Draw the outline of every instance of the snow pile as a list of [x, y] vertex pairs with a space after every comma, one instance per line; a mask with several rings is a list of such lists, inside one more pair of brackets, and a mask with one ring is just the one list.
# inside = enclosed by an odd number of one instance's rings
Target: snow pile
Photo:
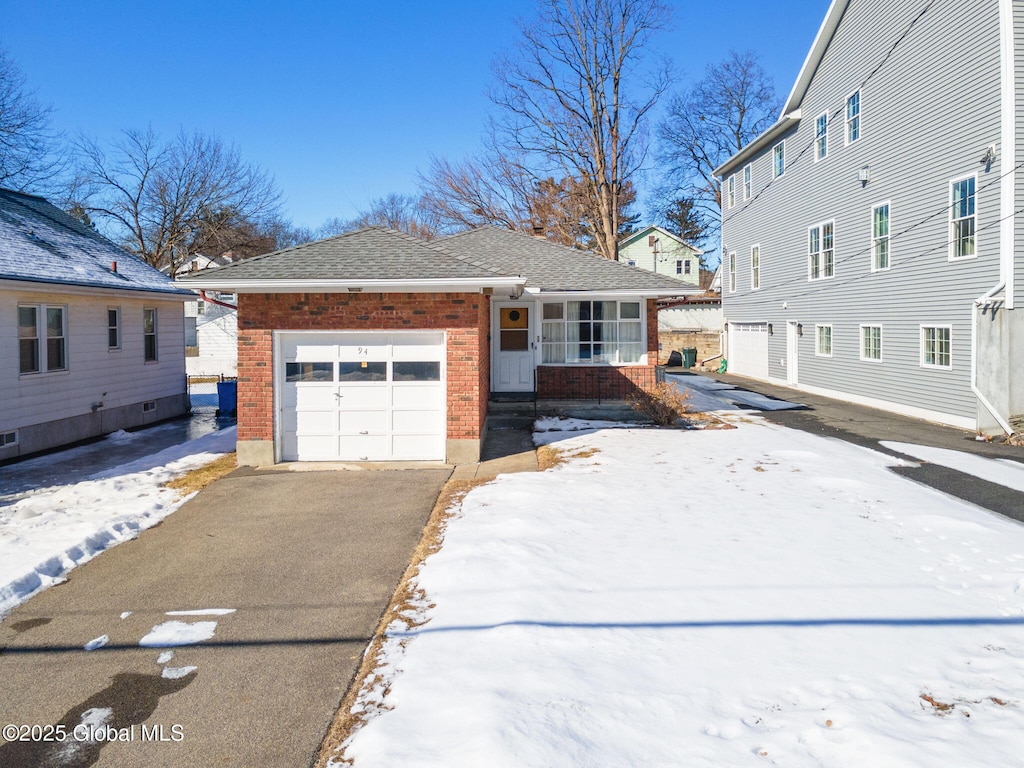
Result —
[[163, 648], [197, 644], [214, 636], [217, 625], [216, 621], [185, 622], [179, 621], [168, 621], [155, 626], [140, 640], [139, 645], [143, 647]]
[[534, 420], [534, 433], [592, 431], [600, 429], [608, 429], [632, 427], [640, 426], [635, 422], [626, 422], [595, 420], [588, 420], [555, 416], [548, 416]]
[[[175, 490], [161, 488], [162, 484], [233, 450], [236, 437], [236, 428], [229, 428], [182, 444], [69, 485], [57, 485], [32, 491], [7, 506], [0, 506], [0, 616], [38, 591], [61, 581], [68, 570], [89, 560], [111, 546], [134, 537], [141, 531], [154, 525], [181, 506], [188, 499]], [[49, 459], [59, 462], [61, 454], [55, 454]]]
[[355, 733], [346, 753], [361, 768], [377, 766], [526, 765], [847, 766], [1018, 765], [1024, 745], [1024, 528], [890, 473], [899, 460], [848, 444], [777, 427], [747, 415], [730, 431], [610, 430], [565, 437], [560, 446], [585, 456], [547, 473], [507, 475], [470, 493], [448, 526], [442, 550], [428, 559], [417, 581], [430, 604], [427, 623], [405, 634], [396, 631], [386, 647], [382, 686], [390, 686], [386, 711]]
[[739, 410], [752, 410], [769, 411], [795, 409], [805, 407], [799, 404], [773, 398], [754, 392], [744, 390], [730, 384], [697, 374], [681, 375], [668, 373], [666, 380], [678, 389], [688, 393], [690, 410], [708, 412]]

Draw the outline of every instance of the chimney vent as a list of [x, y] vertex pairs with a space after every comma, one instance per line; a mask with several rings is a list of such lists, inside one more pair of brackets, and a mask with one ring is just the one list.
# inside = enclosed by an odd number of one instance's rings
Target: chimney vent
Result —
[[111, 272], [116, 273], [117, 273], [117, 263], [116, 261], [112, 261], [110, 266]]

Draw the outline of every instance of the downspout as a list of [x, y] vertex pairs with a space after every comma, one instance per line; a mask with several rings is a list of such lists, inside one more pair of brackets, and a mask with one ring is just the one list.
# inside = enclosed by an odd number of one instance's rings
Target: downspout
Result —
[[237, 310], [237, 306], [215, 299], [209, 297], [205, 290], [200, 290], [199, 293], [201, 298], [206, 302], [228, 308], [233, 310]]
[[980, 390], [977, 383], [978, 353], [977, 347], [978, 331], [978, 317], [979, 311], [990, 304], [994, 295], [1004, 288], [1004, 282], [1000, 281], [999, 283], [982, 296], [974, 300], [972, 305], [971, 340], [972, 353], [971, 360], [971, 388], [979, 401], [994, 418], [1008, 436], [1012, 436], [1014, 431], [1007, 421], [1003, 418]]

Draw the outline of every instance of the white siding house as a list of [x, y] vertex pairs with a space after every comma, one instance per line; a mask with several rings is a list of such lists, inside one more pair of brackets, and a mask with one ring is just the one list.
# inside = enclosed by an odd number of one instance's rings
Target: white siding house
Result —
[[751, 189], [723, 208], [722, 285], [729, 371], [971, 430], [1012, 432], [1011, 422], [1024, 413], [1024, 320], [1021, 272], [1024, 262], [1017, 225], [1024, 201], [1024, 174], [1017, 170], [1024, 151], [1024, 4], [1003, 0], [967, 0], [956, 4], [906, 0], [834, 0], [776, 124], [715, 171], [724, 182]]
[[185, 382], [183, 304], [189, 294], [175, 287], [169, 279], [40, 198], [0, 189], [0, 356], [6, 363], [0, 370], [0, 461], [115, 431], [169, 418], [189, 410]]

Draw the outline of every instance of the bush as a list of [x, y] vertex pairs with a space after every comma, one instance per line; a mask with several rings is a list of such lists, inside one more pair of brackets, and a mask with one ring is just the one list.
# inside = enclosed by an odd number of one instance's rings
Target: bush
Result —
[[660, 426], [671, 426], [689, 411], [689, 393], [680, 390], [670, 384], [662, 382], [657, 384], [650, 390], [639, 390], [627, 399], [633, 409], [643, 414]]

